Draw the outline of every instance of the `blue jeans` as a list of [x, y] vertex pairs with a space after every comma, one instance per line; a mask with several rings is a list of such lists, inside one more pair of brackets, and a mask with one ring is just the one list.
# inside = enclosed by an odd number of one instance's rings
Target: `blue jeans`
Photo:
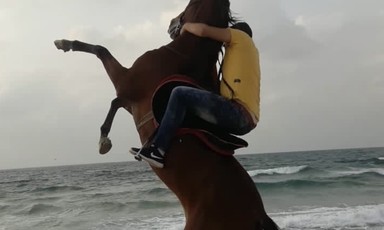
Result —
[[234, 100], [230, 100], [221, 96], [208, 91], [185, 86], [178, 86], [173, 89], [170, 96], [167, 107], [157, 132], [154, 137], [153, 142], [156, 146], [164, 150], [168, 148], [171, 141], [184, 120], [186, 113], [191, 113], [208, 122], [217, 126], [222, 130], [237, 135], [243, 135], [249, 132], [256, 127], [256, 126], [247, 110]]

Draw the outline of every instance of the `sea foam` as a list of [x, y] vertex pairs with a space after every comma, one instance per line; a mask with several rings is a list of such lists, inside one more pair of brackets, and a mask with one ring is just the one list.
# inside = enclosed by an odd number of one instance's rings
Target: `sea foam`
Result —
[[281, 228], [289, 230], [298, 229], [367, 229], [371, 229], [375, 227], [384, 227], [384, 204], [380, 204], [378, 205], [370, 205], [350, 207], [328, 207], [316, 208], [302, 211], [284, 212], [271, 214], [271, 216]]
[[251, 177], [259, 175], [265, 175], [284, 174], [293, 174], [298, 173], [303, 170], [307, 168], [309, 166], [303, 165], [301, 166], [294, 166], [282, 167], [267, 169], [252, 170], [248, 171], [248, 173]]
[[180, 214], [168, 217], [158, 217], [146, 218], [129, 222], [125, 225], [124, 229], [145, 229], [150, 230], [148, 229], [158, 230], [156, 229], [180, 230], [184, 229], [185, 225], [185, 219], [184, 215], [180, 213]]
[[334, 173], [338, 176], [344, 176], [359, 175], [367, 173], [374, 173], [379, 174], [384, 176], [384, 168], [354, 168], [354, 169], [343, 171], [335, 171]]

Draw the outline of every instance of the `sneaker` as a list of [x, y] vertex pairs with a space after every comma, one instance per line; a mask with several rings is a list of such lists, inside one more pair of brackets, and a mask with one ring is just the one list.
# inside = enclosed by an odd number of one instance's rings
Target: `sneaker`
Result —
[[153, 166], [159, 168], [163, 168], [164, 166], [164, 151], [152, 144], [150, 147], [143, 147], [138, 153], [139, 156], [143, 159], [149, 163]]
[[129, 151], [133, 156], [134, 154], [134, 158], [138, 161], [142, 161], [142, 159], [139, 154], [138, 154], [141, 149], [140, 148], [132, 147]]

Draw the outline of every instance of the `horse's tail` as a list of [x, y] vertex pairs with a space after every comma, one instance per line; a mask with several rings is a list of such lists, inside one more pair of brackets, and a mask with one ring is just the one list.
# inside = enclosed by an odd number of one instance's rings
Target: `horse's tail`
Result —
[[280, 230], [280, 229], [274, 221], [267, 215], [263, 221], [262, 226], [261, 226], [263, 230]]

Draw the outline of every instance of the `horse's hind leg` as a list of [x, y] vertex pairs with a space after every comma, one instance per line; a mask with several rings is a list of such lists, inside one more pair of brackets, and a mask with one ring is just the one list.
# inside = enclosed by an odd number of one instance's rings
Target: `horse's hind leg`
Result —
[[106, 71], [116, 88], [119, 84], [118, 82], [121, 78], [124, 73], [126, 68], [121, 65], [112, 55], [105, 47], [98, 45], [94, 45], [82, 42], [75, 40], [76, 41], [71, 41], [63, 39], [64, 40], [59, 40], [53, 41], [58, 50], [62, 50], [65, 52], [72, 50], [73, 51], [77, 51], [89, 53], [96, 55], [102, 62]]

